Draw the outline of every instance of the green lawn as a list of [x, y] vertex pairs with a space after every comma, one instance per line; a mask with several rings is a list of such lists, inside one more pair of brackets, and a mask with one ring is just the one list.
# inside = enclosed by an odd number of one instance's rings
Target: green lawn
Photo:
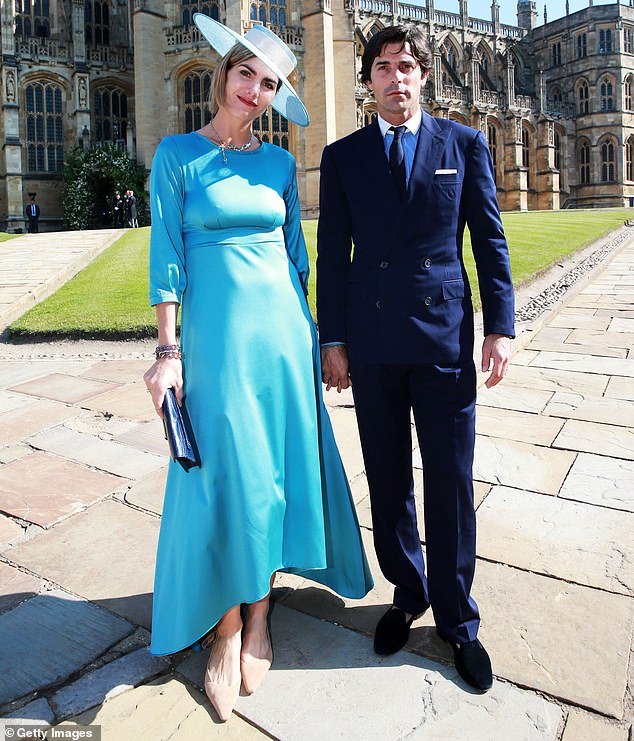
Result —
[[[154, 312], [148, 305], [148, 282], [147, 273], [149, 238], [149, 227], [131, 230], [52, 296], [32, 309], [10, 327], [12, 335], [92, 337], [143, 337], [155, 334]], [[520, 285], [559, 260], [590, 243], [620, 225], [633, 214], [627, 209], [603, 210], [508, 213], [503, 214], [503, 222], [509, 245], [514, 282]], [[316, 220], [302, 222], [311, 260], [314, 267], [316, 235]], [[476, 294], [475, 269], [467, 235], [465, 250], [465, 262]], [[309, 301], [311, 309], [315, 313], [315, 272], [313, 268], [309, 284]]]
[[10, 234], [2, 232], [0, 232], [0, 242], [2, 242], [22, 235], [17, 234]]

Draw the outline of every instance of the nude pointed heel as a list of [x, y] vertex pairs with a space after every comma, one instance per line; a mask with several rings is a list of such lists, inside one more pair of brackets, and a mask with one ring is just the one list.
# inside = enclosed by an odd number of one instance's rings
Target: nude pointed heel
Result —
[[[211, 679], [211, 673], [213, 653], [213, 648], [209, 658], [205, 676], [204, 686], [205, 692], [221, 721], [225, 722], [230, 718], [240, 693], [241, 679], [229, 685], [221, 684]], [[203, 648], [208, 647], [213, 641], [217, 639], [217, 635], [213, 633], [202, 644]]]
[[273, 656], [270, 635], [267, 630], [269, 642], [269, 650], [264, 658], [256, 658], [249, 655], [241, 655], [240, 660], [240, 666], [243, 686], [247, 694], [253, 694], [264, 679], [272, 664]]

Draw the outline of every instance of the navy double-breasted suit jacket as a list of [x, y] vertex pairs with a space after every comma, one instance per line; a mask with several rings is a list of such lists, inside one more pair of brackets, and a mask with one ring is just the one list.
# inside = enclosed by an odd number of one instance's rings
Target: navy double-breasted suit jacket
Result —
[[324, 148], [321, 166], [317, 302], [320, 342], [345, 342], [352, 362], [456, 365], [473, 359], [473, 316], [470, 288], [462, 257], [464, 224], [469, 226], [481, 297], [485, 332], [514, 335], [514, 303], [508, 252], [498, 207], [490, 153], [483, 133], [452, 121], [423, 114], [406, 200], [402, 202], [390, 171], [380, 130], [376, 122]]

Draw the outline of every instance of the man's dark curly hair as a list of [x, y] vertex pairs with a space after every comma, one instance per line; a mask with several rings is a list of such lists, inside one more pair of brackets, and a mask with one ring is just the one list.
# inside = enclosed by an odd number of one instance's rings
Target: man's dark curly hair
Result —
[[408, 42], [412, 55], [416, 58], [424, 74], [432, 68], [433, 58], [429, 43], [425, 35], [415, 26], [396, 25], [387, 27], [379, 31], [369, 39], [362, 57], [361, 80], [364, 84], [371, 80], [371, 70], [373, 62], [381, 53], [386, 44], [400, 44], [402, 48]]

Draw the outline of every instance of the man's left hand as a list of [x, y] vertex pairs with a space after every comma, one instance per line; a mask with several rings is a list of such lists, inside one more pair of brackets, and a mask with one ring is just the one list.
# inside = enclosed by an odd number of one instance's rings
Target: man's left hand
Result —
[[483, 344], [481, 370], [484, 372], [491, 370], [489, 377], [485, 380], [485, 387], [491, 388], [499, 383], [507, 372], [511, 355], [511, 341], [508, 336], [499, 334], [490, 334], [485, 337]]

